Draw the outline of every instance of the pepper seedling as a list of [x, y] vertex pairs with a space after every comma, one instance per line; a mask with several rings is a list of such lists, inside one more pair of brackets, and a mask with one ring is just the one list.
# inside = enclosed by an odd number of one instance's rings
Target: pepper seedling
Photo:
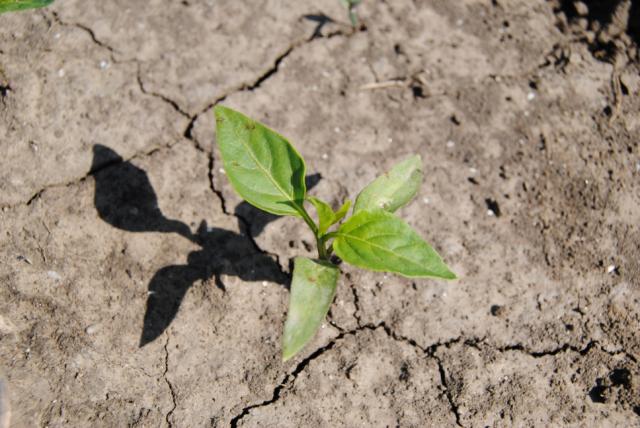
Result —
[[[407, 204], [416, 194], [422, 181], [422, 163], [419, 155], [412, 156], [400, 163], [365, 187], [356, 198], [351, 216], [343, 222], [352, 202], [346, 200], [336, 212], [328, 203], [307, 194], [305, 183], [305, 163], [302, 157], [286, 139], [264, 125], [232, 109], [218, 105], [215, 109], [217, 142], [226, 174], [233, 188], [244, 200], [260, 209], [273, 214], [299, 217], [308, 225], [315, 237], [318, 253], [318, 259], [295, 257], [287, 317], [284, 328], [282, 356], [285, 362], [302, 349], [320, 327], [335, 295], [340, 271], [331, 258], [333, 254], [349, 264], [374, 271], [390, 272], [413, 278], [430, 277], [450, 280], [457, 278], [433, 248], [427, 243], [405, 222], [393, 214], [399, 208]], [[315, 207], [317, 223], [305, 208], [306, 201]]]

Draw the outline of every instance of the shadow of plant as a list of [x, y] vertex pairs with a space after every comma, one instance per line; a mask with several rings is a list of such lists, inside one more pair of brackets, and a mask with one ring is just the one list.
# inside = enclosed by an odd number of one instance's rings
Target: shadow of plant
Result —
[[[213, 277], [217, 286], [225, 291], [220, 275], [235, 275], [245, 281], [270, 281], [288, 287], [289, 277], [282, 272], [277, 262], [271, 257], [257, 250], [251, 240], [246, 234], [250, 233], [254, 237], [260, 234], [266, 225], [279, 217], [263, 212], [244, 202], [236, 206], [235, 214], [251, 221], [251, 231], [245, 229], [240, 221], [241, 234], [215, 227], [210, 227], [203, 221], [194, 234], [184, 222], [166, 218], [159, 208], [156, 194], [145, 171], [122, 159], [116, 152], [103, 145], [94, 145], [92, 170], [96, 170], [108, 164], [117, 164], [95, 173], [95, 191], [94, 204], [101, 219], [116, 228], [131, 232], [150, 232], [175, 233], [198, 245], [200, 249], [189, 254], [186, 265], [174, 265], [166, 266], [156, 272], [149, 283], [145, 316], [139, 346], [144, 346], [159, 337], [172, 322], [188, 289], [197, 281], [206, 281]], [[309, 186], [313, 187], [319, 180], [319, 175], [308, 177]]]

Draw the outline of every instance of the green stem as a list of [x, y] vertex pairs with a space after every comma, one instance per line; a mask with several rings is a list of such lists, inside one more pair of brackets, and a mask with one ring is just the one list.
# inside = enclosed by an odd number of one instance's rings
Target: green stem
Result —
[[319, 259], [327, 261], [329, 260], [329, 255], [326, 248], [324, 244], [325, 240], [320, 236], [318, 227], [303, 206], [301, 206], [299, 211], [303, 219], [312, 231], [316, 239], [318, 254]]

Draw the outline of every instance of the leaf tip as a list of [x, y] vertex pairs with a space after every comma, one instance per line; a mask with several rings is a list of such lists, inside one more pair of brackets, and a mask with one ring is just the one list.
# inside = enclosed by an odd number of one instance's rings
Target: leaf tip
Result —
[[445, 269], [440, 275], [440, 277], [446, 280], [457, 280], [458, 278], [456, 274], [447, 268], [445, 268]]

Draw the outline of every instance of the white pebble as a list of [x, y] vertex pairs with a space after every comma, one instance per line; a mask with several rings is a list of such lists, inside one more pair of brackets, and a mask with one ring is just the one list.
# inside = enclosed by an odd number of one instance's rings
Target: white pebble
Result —
[[63, 69], [59, 69], [58, 72], [58, 76], [60, 77], [64, 77], [65, 75], [65, 70]]
[[321, 156], [323, 160], [324, 158], [324, 160], [328, 159], [328, 155], [327, 153], [323, 153]]
[[446, 146], [449, 148], [453, 148], [455, 146], [455, 142], [451, 140], [450, 140], [446, 142]]
[[640, 172], [640, 162], [637, 162], [636, 165], [636, 171], [639, 172]]
[[527, 100], [530, 101], [532, 101], [534, 98], [535, 100], [536, 94], [533, 92], [529, 92], [527, 96]]
[[101, 60], [99, 64], [99, 66], [101, 69], [105, 69], [109, 66], [109, 62], [105, 60]]
[[616, 266], [614, 265], [609, 265], [607, 268], [607, 273], [612, 273], [616, 270]]
[[99, 326], [95, 324], [94, 324], [87, 327], [86, 326], [85, 333], [91, 335], [97, 332], [99, 328]]
[[225, 172], [224, 168], [219, 168], [219, 171], [221, 174], [225, 174]]
[[341, 129], [339, 127], [335, 127], [334, 130], [336, 133], [340, 133], [341, 131]]
[[267, 281], [262, 281], [262, 286], [265, 287], [268, 285]]
[[60, 280], [61, 278], [61, 276], [55, 271], [49, 270], [51, 271], [47, 271], [47, 276], [52, 279], [56, 280]]
[[469, 167], [469, 171], [471, 174], [475, 174], [477, 173], [477, 169], [473, 167], [471, 167], [470, 169]]
[[423, 203], [428, 204], [430, 203], [430, 199], [428, 197], [424, 197], [423, 199]]
[[488, 209], [490, 210], [487, 210], [487, 215], [490, 216], [494, 216], [495, 214], [492, 210]]
[[523, 113], [525, 117], [527, 117], [531, 114], [527, 111], [523, 111], [525, 112]]
[[60, 33], [56, 33], [54, 36], [55, 39], [59, 39], [61, 38], [61, 34]]
[[388, 143], [392, 143], [393, 141], [394, 140], [390, 137], [389, 139], [388, 137]]
[[459, 19], [456, 21], [456, 25], [458, 26], [462, 26], [464, 24], [464, 20], [463, 19]]

